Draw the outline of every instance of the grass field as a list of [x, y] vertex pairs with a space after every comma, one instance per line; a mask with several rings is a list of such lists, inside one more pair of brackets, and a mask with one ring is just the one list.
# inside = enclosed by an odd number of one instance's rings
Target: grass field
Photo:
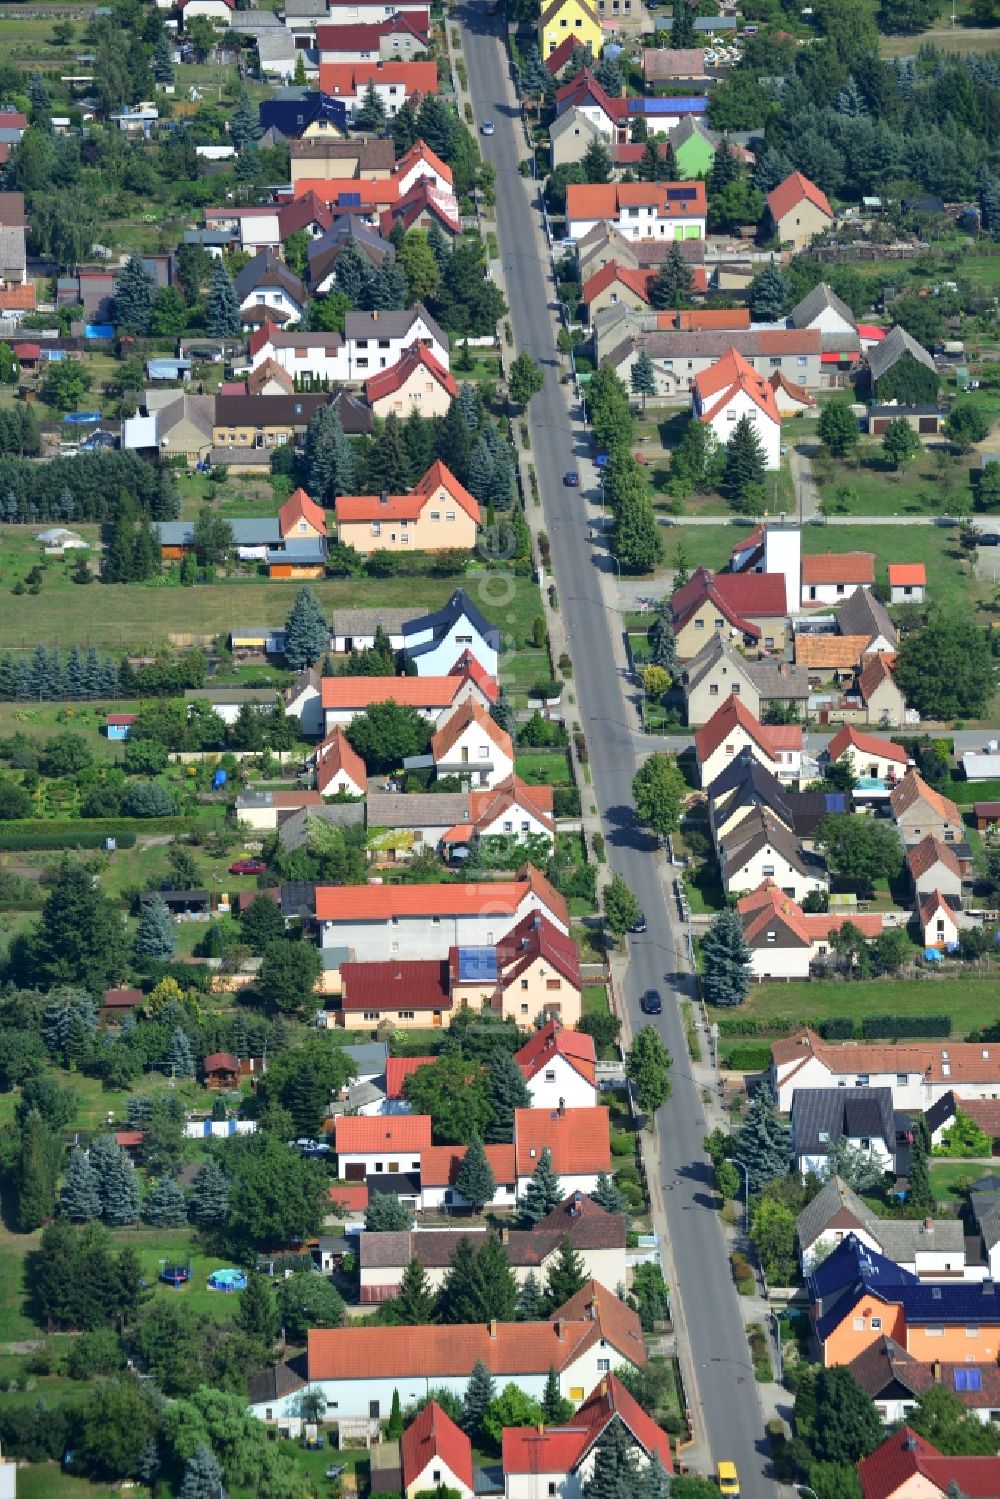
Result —
[[849, 1016], [858, 1022], [863, 1015], [886, 1014], [948, 1014], [952, 1017], [953, 1034], [957, 1039], [996, 1022], [1000, 1014], [1000, 978], [977, 979], [965, 975], [914, 981], [885, 979], [851, 982], [841, 980], [770, 982], [753, 985], [739, 1015], [764, 1020], [780, 1019], [796, 1024], [814, 1024], [833, 1016]]
[[845, 508], [834, 513], [859, 515], [948, 514], [949, 500], [969, 491], [970, 458], [952, 460], [941, 474], [933, 452], [924, 447], [904, 473], [896, 473], [883, 455], [880, 443], [860, 443], [848, 461], [833, 461], [831, 478], [820, 483], [823, 466], [813, 464], [813, 474], [824, 498], [831, 499], [839, 490], [846, 501]]
[[938, 1202], [956, 1207], [962, 1206], [966, 1198], [965, 1184], [993, 1172], [994, 1163], [985, 1161], [981, 1163], [940, 1159], [932, 1160], [929, 1165], [931, 1187]]

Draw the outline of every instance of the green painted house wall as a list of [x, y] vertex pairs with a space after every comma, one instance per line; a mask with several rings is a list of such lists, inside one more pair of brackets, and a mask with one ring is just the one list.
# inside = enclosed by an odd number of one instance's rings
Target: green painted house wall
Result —
[[675, 148], [675, 157], [681, 178], [692, 179], [710, 173], [714, 160], [715, 149], [713, 144], [698, 132], [691, 134], [688, 140]]

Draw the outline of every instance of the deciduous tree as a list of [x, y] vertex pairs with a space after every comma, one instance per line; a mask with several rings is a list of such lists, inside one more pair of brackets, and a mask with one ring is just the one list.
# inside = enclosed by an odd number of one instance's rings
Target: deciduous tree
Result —
[[637, 816], [661, 837], [675, 831], [679, 825], [682, 805], [688, 789], [674, 757], [660, 753], [655, 753], [647, 758], [633, 778], [632, 791]]
[[626, 1058], [626, 1074], [633, 1087], [639, 1107], [650, 1119], [671, 1095], [669, 1073], [673, 1060], [657, 1031], [652, 1026], [644, 1026], [636, 1034]]

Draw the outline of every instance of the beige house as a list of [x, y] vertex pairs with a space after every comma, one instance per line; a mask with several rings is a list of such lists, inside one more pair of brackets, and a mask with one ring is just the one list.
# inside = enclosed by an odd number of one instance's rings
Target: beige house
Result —
[[494, 1014], [514, 1019], [523, 1029], [536, 1023], [539, 1019], [557, 1017], [567, 1029], [577, 1025], [582, 1015], [582, 987], [577, 946], [544, 917], [531, 915], [521, 921], [494, 949], [468, 951], [454, 946], [449, 954], [450, 990], [455, 1007], [489, 1008]]
[[365, 383], [365, 398], [375, 416], [383, 419], [391, 414], [403, 419], [416, 410], [425, 418], [444, 417], [458, 392], [457, 380], [434, 357], [424, 345], [418, 342], [408, 348], [397, 364], [370, 377]]
[[844, 725], [829, 743], [827, 753], [830, 762], [841, 762], [849, 764], [856, 778], [865, 777], [885, 781], [892, 781], [905, 775], [908, 762], [907, 753], [902, 747], [890, 740], [866, 733], [850, 725]]
[[607, 132], [601, 130], [597, 123], [580, 109], [573, 106], [555, 119], [550, 127], [550, 150], [553, 169], [563, 165], [581, 162], [591, 142], [597, 140], [607, 143]]
[[883, 655], [875, 654], [869, 657], [858, 677], [858, 689], [865, 712], [866, 720], [869, 725], [885, 728], [904, 726], [905, 721], [905, 700], [893, 677], [892, 672]]
[[684, 671], [682, 679], [688, 724], [694, 726], [706, 723], [728, 695], [737, 695], [755, 718], [760, 719], [765, 708], [773, 703], [802, 707], [809, 697], [808, 673], [800, 667], [770, 658], [753, 658], [743, 655], [722, 633], [715, 632]]
[[738, 635], [746, 645], [778, 654], [783, 653], [788, 637], [787, 603], [784, 577], [778, 573], [713, 573], [701, 566], [671, 598], [672, 624], [678, 660], [689, 661], [696, 657], [713, 634]]
[[801, 725], [763, 726], [734, 694], [724, 699], [710, 720], [698, 730], [693, 739], [702, 787], [709, 787], [722, 772], [742, 751], [746, 750], [779, 780], [790, 781], [797, 779], [802, 757], [802, 730]]
[[317, 790], [298, 789], [286, 791], [245, 792], [237, 798], [235, 810], [238, 823], [243, 827], [257, 831], [275, 831], [283, 820], [306, 807], [323, 806], [323, 795]]
[[308, 135], [290, 142], [290, 165], [292, 186], [301, 180], [346, 181], [361, 179], [369, 182], [389, 180], [395, 163], [392, 140], [331, 140]]
[[945, 844], [964, 843], [965, 831], [960, 812], [956, 804], [926, 783], [914, 769], [910, 769], [890, 796], [890, 805], [901, 840], [908, 847], [919, 842], [930, 834]]
[[412, 491], [405, 495], [338, 496], [335, 500], [338, 540], [364, 555], [376, 550], [413, 551], [471, 550], [475, 547], [481, 516], [478, 503], [440, 460], [436, 460]]
[[826, 196], [820, 189], [801, 173], [793, 172], [767, 196], [767, 213], [772, 230], [782, 244], [791, 244], [797, 251], [806, 248], [812, 240], [832, 227], [835, 222], [835, 216]]

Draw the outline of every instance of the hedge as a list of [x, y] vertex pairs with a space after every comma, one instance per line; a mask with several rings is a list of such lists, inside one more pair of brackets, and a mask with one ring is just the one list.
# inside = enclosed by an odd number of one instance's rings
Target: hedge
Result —
[[731, 1070], [753, 1072], [767, 1070], [771, 1064], [771, 1046], [766, 1043], [745, 1042], [732, 1048], [726, 1058], [724, 1065]]
[[802, 1022], [780, 1019], [762, 1020], [747, 1016], [720, 1016], [717, 1020], [720, 1038], [727, 1039], [766, 1037], [783, 1037], [798, 1029]]
[[108, 836], [121, 837], [126, 834], [168, 833], [178, 835], [192, 832], [203, 820], [197, 817], [176, 815], [150, 818], [132, 818], [126, 817], [42, 819], [34, 818], [8, 821], [0, 824], [0, 830], [4, 835], [19, 836], [38, 832], [41, 827], [48, 835], [72, 839], [82, 832], [99, 836], [101, 840]]
[[0, 851], [29, 851], [58, 850], [70, 848], [89, 849], [103, 848], [108, 836], [116, 837], [118, 848], [132, 848], [136, 841], [136, 834], [129, 832], [116, 832], [112, 834], [93, 832], [88, 828], [83, 830], [78, 823], [72, 825], [72, 831], [53, 833], [47, 831], [23, 832], [0, 832]]
[[948, 1038], [952, 1031], [952, 1020], [949, 1014], [928, 1015], [871, 1015], [862, 1017], [861, 1026], [863, 1038], [867, 1040], [876, 1039], [897, 1039], [903, 1037]]
[[854, 1023], [851, 1017], [838, 1016], [829, 1018], [823, 1022], [820, 1028], [820, 1033], [825, 1040], [849, 1040], [853, 1038], [854, 1032]]

